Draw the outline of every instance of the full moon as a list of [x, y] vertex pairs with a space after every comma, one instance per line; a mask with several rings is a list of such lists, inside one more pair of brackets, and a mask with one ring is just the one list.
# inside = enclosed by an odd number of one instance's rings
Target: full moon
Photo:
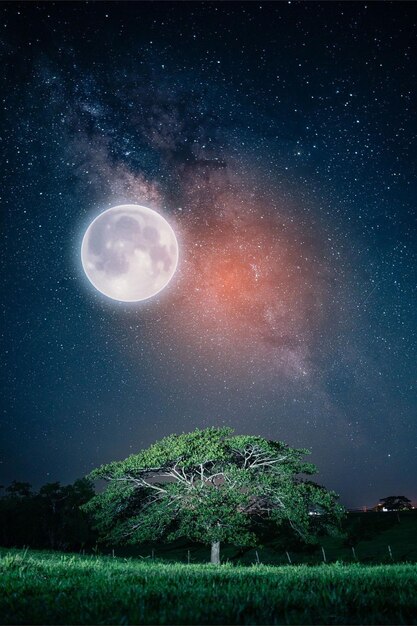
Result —
[[98, 291], [110, 298], [125, 302], [135, 302], [151, 298], [167, 286], [174, 274], [178, 263], [178, 245], [175, 233], [164, 217], [155, 211], [140, 205], [127, 204], [113, 207], [105, 211], [95, 218], [86, 230], [81, 247], [81, 259], [84, 271], [90, 281]]

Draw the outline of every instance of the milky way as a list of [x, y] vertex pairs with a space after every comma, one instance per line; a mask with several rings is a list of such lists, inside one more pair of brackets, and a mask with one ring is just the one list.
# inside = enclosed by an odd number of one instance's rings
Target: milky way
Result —
[[[77, 136], [68, 138], [75, 160], [86, 154], [88, 161], [83, 164], [99, 189], [108, 188], [111, 196], [135, 198], [156, 208], [164, 206], [173, 214], [181, 241], [180, 267], [162, 326], [177, 337], [180, 349], [186, 343], [189, 347], [188, 361], [199, 355], [214, 359], [224, 356], [237, 360], [234, 367], [250, 376], [282, 374], [295, 379], [311, 375], [310, 354], [332, 309], [329, 287], [332, 277], [331, 261], [325, 255], [326, 243], [319, 229], [295, 213], [287, 207], [288, 202], [283, 192], [266, 191], [252, 172], [252, 186], [243, 174], [243, 159], [234, 159], [226, 135], [219, 139], [218, 129], [212, 129], [210, 122], [212, 112], [201, 96], [189, 99], [174, 87], [168, 97], [150, 85], [150, 91], [130, 94], [135, 104], [129, 118], [130, 125], [148, 151], [157, 156], [170, 179], [168, 186], [162, 185], [161, 176], [147, 177], [121, 161], [114, 161], [95, 128], [96, 122], [89, 117], [86, 131], [85, 111], [77, 119]], [[138, 117], [136, 111], [148, 105], [152, 98], [152, 105], [146, 116]], [[195, 106], [199, 113], [193, 124]]]
[[228, 355], [234, 355], [239, 363], [244, 356], [249, 371], [263, 364], [271, 371], [279, 369], [292, 377], [307, 375], [309, 368], [308, 353], [316, 334], [320, 329], [327, 306], [325, 288], [328, 270], [317, 260], [317, 253], [301, 234], [287, 222], [285, 217], [272, 216], [268, 206], [258, 206], [255, 199], [231, 193], [229, 198], [223, 196], [221, 208], [189, 220], [183, 236], [184, 256], [178, 301], [172, 321], [182, 330], [180, 337], [197, 345], [206, 352], [224, 351]]

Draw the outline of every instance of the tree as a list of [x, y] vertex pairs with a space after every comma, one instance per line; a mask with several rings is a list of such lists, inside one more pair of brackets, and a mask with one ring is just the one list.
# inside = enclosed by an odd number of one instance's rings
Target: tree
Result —
[[26, 482], [13, 481], [5, 490], [7, 495], [13, 498], [20, 499], [27, 498], [32, 496], [32, 487], [30, 483]]
[[408, 510], [412, 508], [411, 501], [407, 497], [403, 496], [390, 496], [385, 498], [381, 498], [377, 507], [379, 509], [385, 509], [388, 511], [393, 511]]
[[28, 539], [34, 535], [38, 537], [39, 531], [36, 525], [30, 533], [28, 529], [36, 517], [36, 505], [34, 501], [34, 496], [31, 485], [26, 482], [13, 481], [10, 485], [5, 488], [5, 493], [0, 499], [0, 542], [2, 546], [21, 545], [29, 545]]
[[63, 549], [78, 549], [96, 542], [96, 537], [88, 523], [88, 516], [79, 508], [94, 496], [94, 490], [91, 482], [85, 479], [75, 480], [73, 485], [62, 486], [58, 483], [50, 483], [41, 487], [37, 493], [33, 492], [30, 484], [15, 481], [5, 489], [5, 493], [0, 499], [0, 544], [6, 546], [18, 546], [45, 547]]
[[78, 479], [71, 485], [62, 486], [59, 482], [49, 483], [40, 488], [37, 497], [41, 510], [40, 520], [47, 543], [51, 549], [66, 549], [72, 546], [84, 545], [89, 539], [89, 531], [85, 514], [79, 508], [94, 496], [94, 491], [91, 482], [85, 479]]
[[92, 514], [97, 529], [105, 541], [134, 544], [163, 537], [168, 540], [183, 537], [211, 545], [211, 563], [220, 563], [220, 542], [247, 546], [256, 545], [257, 539], [251, 523], [254, 518], [266, 517], [277, 525], [287, 524], [307, 542], [313, 541], [320, 529], [329, 531], [335, 528], [342, 514], [342, 507], [336, 503], [337, 495], [300, 476], [314, 474], [316, 467], [302, 460], [309, 450], [292, 448], [281, 442], [270, 441], [254, 436], [234, 436], [231, 428], [209, 428], [186, 434], [169, 436], [125, 460], [101, 466], [89, 475], [91, 480], [103, 479], [109, 482], [107, 488], [89, 501], [84, 508]]

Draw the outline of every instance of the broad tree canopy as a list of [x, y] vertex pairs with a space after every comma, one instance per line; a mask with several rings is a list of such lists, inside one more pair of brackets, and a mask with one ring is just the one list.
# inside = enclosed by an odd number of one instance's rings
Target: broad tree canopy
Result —
[[103, 492], [96, 495], [85, 507], [93, 514], [98, 529], [106, 540], [112, 542], [135, 543], [163, 538], [170, 540], [181, 536], [212, 545], [223, 541], [236, 545], [256, 545], [256, 537], [251, 527], [252, 517], [267, 517], [278, 525], [286, 522], [306, 541], [313, 540], [319, 527], [329, 530], [335, 527], [342, 513], [342, 508], [336, 502], [337, 496], [304, 477], [317, 471], [315, 466], [302, 460], [309, 450], [292, 448], [281, 442], [269, 441], [257, 436], [235, 436], [231, 428], [208, 428], [185, 434], [168, 436], [148, 448], [121, 461], [104, 465], [91, 473], [89, 479], [105, 479], [109, 484]]
[[389, 511], [393, 511], [404, 510], [412, 509], [412, 505], [410, 500], [404, 496], [388, 496], [390, 497], [381, 498], [378, 507], [380, 508], [384, 508]]

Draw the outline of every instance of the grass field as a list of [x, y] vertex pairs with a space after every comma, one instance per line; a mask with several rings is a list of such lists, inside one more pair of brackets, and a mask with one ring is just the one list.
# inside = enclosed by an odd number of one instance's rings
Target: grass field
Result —
[[0, 550], [0, 618], [2, 624], [417, 624], [417, 566], [412, 564], [380, 565], [344, 564], [284, 566], [237, 566], [230, 564], [219, 566], [175, 563], [96, 556], [85, 556], [27, 550]]

